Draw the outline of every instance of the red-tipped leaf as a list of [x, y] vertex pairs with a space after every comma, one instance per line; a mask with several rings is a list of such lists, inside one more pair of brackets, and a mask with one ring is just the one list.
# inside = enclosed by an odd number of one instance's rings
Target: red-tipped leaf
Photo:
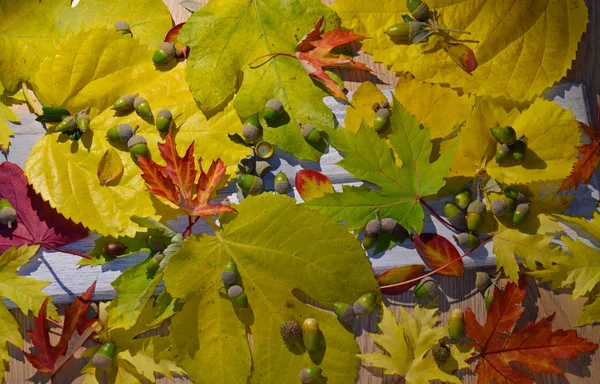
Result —
[[418, 283], [418, 281], [400, 286], [389, 288], [383, 288], [384, 286], [391, 285], [411, 280], [423, 275], [426, 267], [422, 265], [407, 265], [388, 270], [381, 274], [377, 279], [382, 293], [388, 295], [393, 295], [400, 294], [405, 292]]
[[462, 260], [453, 261], [460, 258], [460, 254], [452, 243], [444, 237], [436, 234], [428, 233], [419, 234], [414, 234], [411, 238], [419, 255], [428, 267], [434, 270], [453, 262], [451, 265], [439, 271], [439, 273], [444, 275], [461, 276], [464, 274], [464, 266]]

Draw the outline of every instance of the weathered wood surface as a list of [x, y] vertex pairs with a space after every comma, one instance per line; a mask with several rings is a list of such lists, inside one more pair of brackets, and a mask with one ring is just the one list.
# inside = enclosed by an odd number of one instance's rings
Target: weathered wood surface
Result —
[[[113, 297], [109, 284], [124, 268], [140, 261], [144, 254], [124, 259], [122, 263], [112, 263], [95, 271], [91, 268], [83, 268], [75, 271], [73, 256], [44, 251], [44, 256], [38, 258], [24, 269], [23, 273], [54, 281], [46, 292], [56, 295], [56, 301], [70, 300], [74, 294], [82, 292], [93, 280], [98, 278], [98, 287], [106, 287], [94, 297], [98, 300], [105, 300]], [[587, 0], [591, 23], [580, 47], [577, 63], [569, 73], [568, 80], [584, 82], [588, 90], [585, 96], [582, 88], [566, 85], [557, 89], [555, 101], [564, 106], [571, 106], [579, 120], [587, 121], [589, 116], [595, 116], [595, 105], [590, 105], [590, 113], [586, 112], [584, 98], [595, 104], [595, 96], [600, 90], [600, 72], [595, 64], [598, 53], [600, 4], [593, 0]], [[561, 291], [554, 294], [545, 288], [538, 288], [530, 278], [527, 285], [526, 308], [523, 320], [530, 321], [556, 312], [555, 328], [572, 328], [586, 299], [571, 301], [569, 291]], [[486, 318], [482, 296], [474, 292], [474, 270], [469, 270], [462, 279], [443, 277], [439, 279], [444, 294], [440, 302], [442, 321], [446, 322], [448, 307], [472, 307], [481, 322]], [[559, 366], [567, 373], [565, 378], [548, 375], [536, 375], [536, 383], [597, 383], [600, 379], [600, 353], [596, 352], [568, 362], [560, 362]], [[9, 365], [10, 370], [6, 376], [6, 383], [49, 382], [49, 377], [38, 374], [24, 358], [22, 352], [13, 347], [11, 351], [12, 360]], [[41, 135], [41, 131], [16, 128], [17, 135], [8, 160], [23, 165], [32, 145]], [[402, 254], [396, 254], [397, 250], [374, 260], [374, 268], [379, 271], [395, 264], [418, 261], [418, 257], [409, 249], [402, 248]], [[66, 365], [55, 379], [55, 383], [82, 382], [77, 379], [79, 370], [84, 363], [83, 359], [75, 359]], [[381, 370], [362, 367], [359, 374], [359, 382], [364, 384], [395, 383], [391, 378], [382, 379]], [[369, 55], [361, 54], [359, 59], [371, 66], [388, 87], [395, 85], [394, 75], [380, 64], [374, 63]], [[398, 305], [412, 307], [416, 301], [409, 293], [388, 298], [388, 303], [396, 312]], [[163, 0], [170, 7], [175, 23], [183, 21], [189, 16], [188, 12], [177, 4], [179, 0]], [[466, 260], [466, 265], [489, 265], [495, 263], [489, 251], [482, 250], [480, 254], [475, 254], [472, 260]], [[600, 326], [578, 328], [578, 334], [596, 342], [600, 342]], [[363, 73], [347, 73], [345, 77], [347, 89], [354, 91], [365, 78]], [[583, 198], [585, 208], [598, 197], [597, 184], [593, 190], [578, 190]], [[357, 338], [361, 351], [366, 352], [377, 350], [371, 340], [363, 334]], [[32, 317], [13, 310], [23, 329], [32, 329]], [[74, 249], [91, 249], [93, 237], [71, 245]], [[327, 168], [323, 172], [339, 172], [340, 182], [349, 181], [342, 171]], [[476, 383], [475, 377], [471, 375], [458, 375], [467, 383]], [[425, 224], [432, 230], [434, 225], [440, 232], [446, 229], [429, 221]], [[374, 331], [374, 325], [367, 322], [365, 328]], [[20, 113], [27, 112], [26, 106], [16, 109]], [[184, 379], [177, 379], [176, 383], [189, 383]], [[205, 228], [197, 227], [196, 232], [205, 231]], [[161, 378], [160, 383], [173, 382]], [[489, 273], [493, 272], [493, 268], [485, 268]]]

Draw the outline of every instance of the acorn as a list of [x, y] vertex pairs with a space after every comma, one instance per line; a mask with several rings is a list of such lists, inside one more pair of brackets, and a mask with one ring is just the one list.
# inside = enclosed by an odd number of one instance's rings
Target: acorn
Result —
[[444, 341], [440, 341], [439, 343], [433, 346], [432, 350], [432, 354], [436, 363], [439, 366], [443, 365], [448, 361], [451, 356], [451, 352], [449, 347], [446, 345]]
[[444, 207], [444, 214], [448, 219], [451, 224], [456, 227], [460, 228], [464, 227], [466, 219], [465, 215], [457, 206], [450, 202], [447, 202]]
[[430, 277], [425, 277], [418, 283], [414, 290], [415, 297], [422, 299], [437, 295], [439, 291], [438, 283]]
[[165, 258], [164, 254], [160, 252], [158, 252], [147, 262], [146, 267], [146, 271], [147, 277], [151, 279], [154, 277], [160, 266], [161, 261]]
[[385, 218], [381, 220], [381, 230], [386, 233], [391, 234], [394, 239], [402, 242], [407, 239], [409, 235], [408, 231], [395, 220], [391, 218]]
[[307, 142], [311, 144], [318, 144], [322, 139], [322, 137], [320, 131], [316, 129], [313, 125], [308, 124], [306, 125], [302, 125], [301, 130], [302, 135]]
[[491, 201], [490, 206], [490, 210], [496, 217], [500, 217], [510, 212], [514, 209], [515, 205], [515, 200], [512, 199], [506, 196], [502, 196]]
[[274, 123], [281, 115], [284, 110], [283, 104], [279, 100], [275, 99], [269, 99], [266, 104], [263, 112], [263, 116], [266, 122], [270, 124]]
[[484, 300], [486, 311], [489, 307], [489, 306], [493, 301], [494, 294], [496, 285], [495, 284], [491, 284], [486, 290], [484, 294]]
[[514, 129], [510, 126], [506, 126], [504, 127], [496, 127], [490, 129], [491, 134], [499, 143], [503, 144], [512, 145], [517, 139], [516, 133]]
[[75, 130], [67, 132], [64, 132], [68, 137], [71, 141], [76, 141], [80, 139], [83, 134], [77, 127]]
[[259, 141], [255, 146], [256, 155], [261, 158], [263, 159], [267, 159], [273, 156], [274, 152], [274, 148], [273, 145], [265, 141]]
[[225, 266], [222, 272], [221, 273], [221, 279], [224, 285], [233, 285], [237, 279], [238, 273], [237, 268], [234, 262], [232, 261], [228, 261]]
[[302, 336], [305, 348], [308, 352], [313, 352], [317, 349], [318, 345], [319, 329], [317, 320], [313, 318], [308, 318], [304, 320], [302, 327]]
[[259, 139], [260, 135], [260, 128], [256, 126], [245, 124], [242, 128], [242, 135], [245, 141], [248, 142], [253, 142]]
[[248, 303], [247, 296], [242, 287], [238, 285], [234, 285], [230, 287], [229, 288], [227, 292], [229, 298], [233, 299], [233, 302], [234, 306], [239, 307], [247, 307]]
[[134, 136], [137, 126], [135, 129], [130, 126], [132, 125], [126, 124], [120, 124], [117, 126], [111, 127], [107, 132], [106, 137], [109, 141], [127, 143], [130, 138]]
[[378, 238], [378, 234], [365, 231], [363, 237], [363, 239], [362, 244], [364, 249], [366, 250], [370, 249], [376, 245]]
[[371, 220], [366, 224], [365, 228], [365, 232], [368, 232], [374, 234], [378, 234], [380, 233], [382, 228], [381, 221], [378, 216], [377, 218]]
[[0, 199], [0, 224], [6, 226], [10, 229], [12, 229], [14, 224], [17, 220], [17, 215], [16, 211], [8, 199]]
[[121, 255], [125, 253], [125, 251], [127, 248], [123, 243], [117, 242], [111, 242], [104, 245], [103, 250], [104, 255], [110, 258], [113, 258]]
[[289, 192], [290, 186], [289, 180], [287, 176], [284, 172], [280, 172], [275, 176], [274, 183], [274, 189], [276, 193], [281, 194], [286, 194]]
[[477, 290], [481, 292], [485, 292], [492, 284], [492, 279], [490, 275], [488, 273], [484, 272], [477, 272], [476, 275], [476, 280], [475, 285]]
[[524, 159], [527, 147], [527, 143], [522, 139], [519, 139], [515, 141], [515, 142], [512, 146], [512, 153], [513, 157], [518, 163], [522, 163]]
[[374, 122], [373, 127], [375, 131], [379, 133], [383, 131], [388, 127], [389, 123], [390, 115], [390, 111], [387, 109], [382, 109], [379, 109], [376, 113]]
[[256, 161], [253, 155], [240, 160], [238, 164], [238, 168], [242, 173], [247, 174], [252, 174], [254, 171], [256, 167]]
[[520, 204], [517, 206], [515, 211], [513, 215], [513, 219], [512, 220], [514, 225], [518, 225], [523, 221], [529, 210], [529, 203], [523, 203], [525, 204]]
[[116, 101], [115, 102], [111, 108], [114, 110], [119, 111], [125, 111], [130, 110], [134, 108], [134, 102], [137, 96], [137, 93], [136, 95], [130, 94], [126, 94], [122, 96]]
[[162, 252], [169, 244], [164, 244], [167, 242], [164, 237], [156, 235], [150, 235], [148, 238], [148, 245], [151, 250], [156, 253], [158, 252]]
[[421, 32], [423, 31], [424, 23], [417, 21], [411, 21], [407, 22], [403, 22], [395, 24], [388, 28], [384, 33], [389, 36], [392, 41], [396, 43], [409, 43], [413, 42], [413, 38]]
[[467, 209], [467, 208], [472, 201], [471, 195], [471, 191], [468, 189], [464, 189], [458, 193], [454, 196], [454, 204], [462, 210]]
[[304, 368], [300, 370], [299, 377], [301, 383], [310, 383], [321, 376], [322, 369], [318, 367], [310, 367], [308, 368]]
[[264, 183], [261, 178], [253, 175], [243, 173], [238, 176], [238, 180], [237, 185], [245, 192], [251, 195], [257, 195], [263, 192], [264, 188]]
[[340, 322], [348, 323], [356, 317], [353, 307], [345, 303], [339, 302], [333, 303], [333, 310], [337, 317]]
[[509, 146], [503, 143], [497, 151], [495, 157], [497, 163], [499, 163], [503, 161], [508, 155], [512, 153], [512, 152]]
[[280, 334], [282, 338], [285, 342], [292, 341], [302, 338], [302, 329], [299, 323], [295, 320], [291, 320], [285, 322], [280, 328]]
[[128, 140], [127, 144], [129, 152], [135, 164], [138, 165], [138, 155], [147, 158], [151, 157], [147, 145], [146, 139], [143, 137], [138, 135], [134, 135]]
[[479, 245], [480, 241], [479, 237], [473, 234], [469, 233], [461, 233], [457, 235], [453, 235], [453, 237], [457, 244], [462, 247], [473, 248]]
[[114, 342], [110, 341], [103, 344], [94, 355], [92, 359], [92, 363], [94, 367], [101, 370], [105, 370], [111, 367], [113, 363], [115, 357], [116, 351], [116, 347]]
[[268, 162], [264, 161], [257, 161], [255, 167], [255, 171], [256, 175], [262, 178], [264, 176], [271, 170], [271, 166]]
[[369, 315], [375, 308], [377, 303], [377, 297], [375, 293], [370, 292], [361, 296], [360, 298], [355, 301], [353, 305], [353, 309], [357, 317], [365, 317]]
[[124, 35], [128, 35], [126, 34], [132, 35], [129, 24], [127, 22], [123, 21], [118, 21], [114, 23], [114, 26], [117, 31], [117, 32], [121, 32]]
[[462, 336], [464, 329], [464, 312], [460, 309], [453, 309], [449, 315], [448, 326], [449, 326], [448, 330], [448, 334], [453, 341], [459, 340]]
[[138, 114], [139, 115], [143, 117], [150, 117], [152, 116], [152, 112], [149, 104], [145, 98], [141, 97], [136, 97], [133, 105], [135, 109]]
[[54, 130], [58, 132], [69, 132], [73, 131], [78, 128], [77, 127], [77, 121], [76, 117], [70, 116], [66, 116], [61, 122], [57, 124]]
[[90, 118], [88, 114], [86, 113], [78, 113], [76, 117], [76, 124], [78, 129], [82, 132], [86, 132], [89, 128], [90, 122]]
[[408, 10], [416, 20], [422, 21], [426, 21], [429, 17], [429, 9], [427, 5], [420, 0], [407, 0], [406, 5]]
[[529, 202], [529, 197], [525, 194], [517, 189], [513, 187], [506, 187], [503, 192], [504, 192], [504, 195], [512, 199], [517, 201], [519, 203], [525, 203]]
[[156, 65], [160, 65], [165, 64], [172, 60], [176, 54], [176, 50], [173, 43], [167, 42], [162, 42], [159, 46], [155, 51], [153, 55], [152, 60]]
[[484, 217], [486, 210], [486, 206], [481, 199], [477, 199], [469, 204], [467, 210], [467, 214], [466, 219], [468, 231], [477, 231], [481, 226], [483, 222]]
[[162, 133], [169, 131], [170, 128], [172, 123], [172, 114], [169, 110], [165, 109], [161, 109], [157, 114], [156, 121], [156, 126], [158, 131]]

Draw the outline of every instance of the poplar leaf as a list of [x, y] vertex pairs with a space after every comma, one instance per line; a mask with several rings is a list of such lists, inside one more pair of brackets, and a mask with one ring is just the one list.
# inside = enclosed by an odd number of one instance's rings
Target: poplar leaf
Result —
[[98, 167], [98, 177], [100, 185], [104, 186], [116, 180], [122, 175], [123, 171], [123, 164], [121, 159], [118, 154], [113, 148], [108, 148], [100, 160]]
[[[0, 151], [7, 152], [9, 147], [10, 137], [14, 135], [12, 131], [6, 122], [8, 121], [15, 122], [20, 122], [19, 118], [0, 100]], [[4, 92], [4, 87], [0, 81], [0, 97]]]

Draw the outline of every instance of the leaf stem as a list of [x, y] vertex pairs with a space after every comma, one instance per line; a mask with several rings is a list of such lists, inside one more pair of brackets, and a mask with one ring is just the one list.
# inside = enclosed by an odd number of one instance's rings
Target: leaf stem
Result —
[[446, 226], [452, 229], [456, 232], [461, 233], [465, 232], [465, 230], [459, 228], [453, 225], [436, 212], [425, 200], [421, 198], [419, 201], [423, 205], [441, 222]]
[[258, 57], [248, 64], [251, 67], [257, 61], [263, 58], [268, 57], [282, 56], [286, 56], [296, 58], [296, 56], [292, 54], [286, 53], [271, 53], [269, 54], [263, 55], [259, 57]]
[[29, 105], [36, 115], [43, 115], [43, 111], [37, 103], [36, 105], [36, 103], [31, 96], [29, 88], [26, 82], [22, 82], [21, 84], [21, 88], [23, 93], [23, 95], [28, 105]]
[[75, 251], [59, 248], [46, 243], [38, 243], [42, 246], [46, 248], [51, 249], [55, 251], [74, 255], [77, 256], [87, 259], [91, 259], [93, 258], [89, 255]]
[[93, 325], [86, 329], [79, 339], [78, 343], [74, 346], [69, 354], [65, 356], [65, 358], [59, 361], [55, 366], [52, 373], [52, 378], [65, 364], [65, 363], [69, 361], [73, 356], [76, 351], [83, 346], [88, 339], [94, 334], [95, 330]]
[[193, 219], [191, 218], [193, 217], [188, 215], [188, 225], [184, 230], [182, 233], [182, 237], [186, 235], [186, 232], [188, 236], [192, 234], [192, 227], [196, 224], [200, 217], [196, 217]]
[[480, 244], [472, 248], [461, 256], [438, 268], [424, 275], [405, 281], [398, 283], [382, 286], [380, 286], [380, 289], [385, 289], [403, 286], [404, 285], [408, 285], [419, 281], [426, 277], [433, 275], [453, 264], [461, 260], [465, 257], [469, 255], [477, 249], [493, 239], [495, 235], [500, 232], [492, 235], [486, 239], [480, 242]]

